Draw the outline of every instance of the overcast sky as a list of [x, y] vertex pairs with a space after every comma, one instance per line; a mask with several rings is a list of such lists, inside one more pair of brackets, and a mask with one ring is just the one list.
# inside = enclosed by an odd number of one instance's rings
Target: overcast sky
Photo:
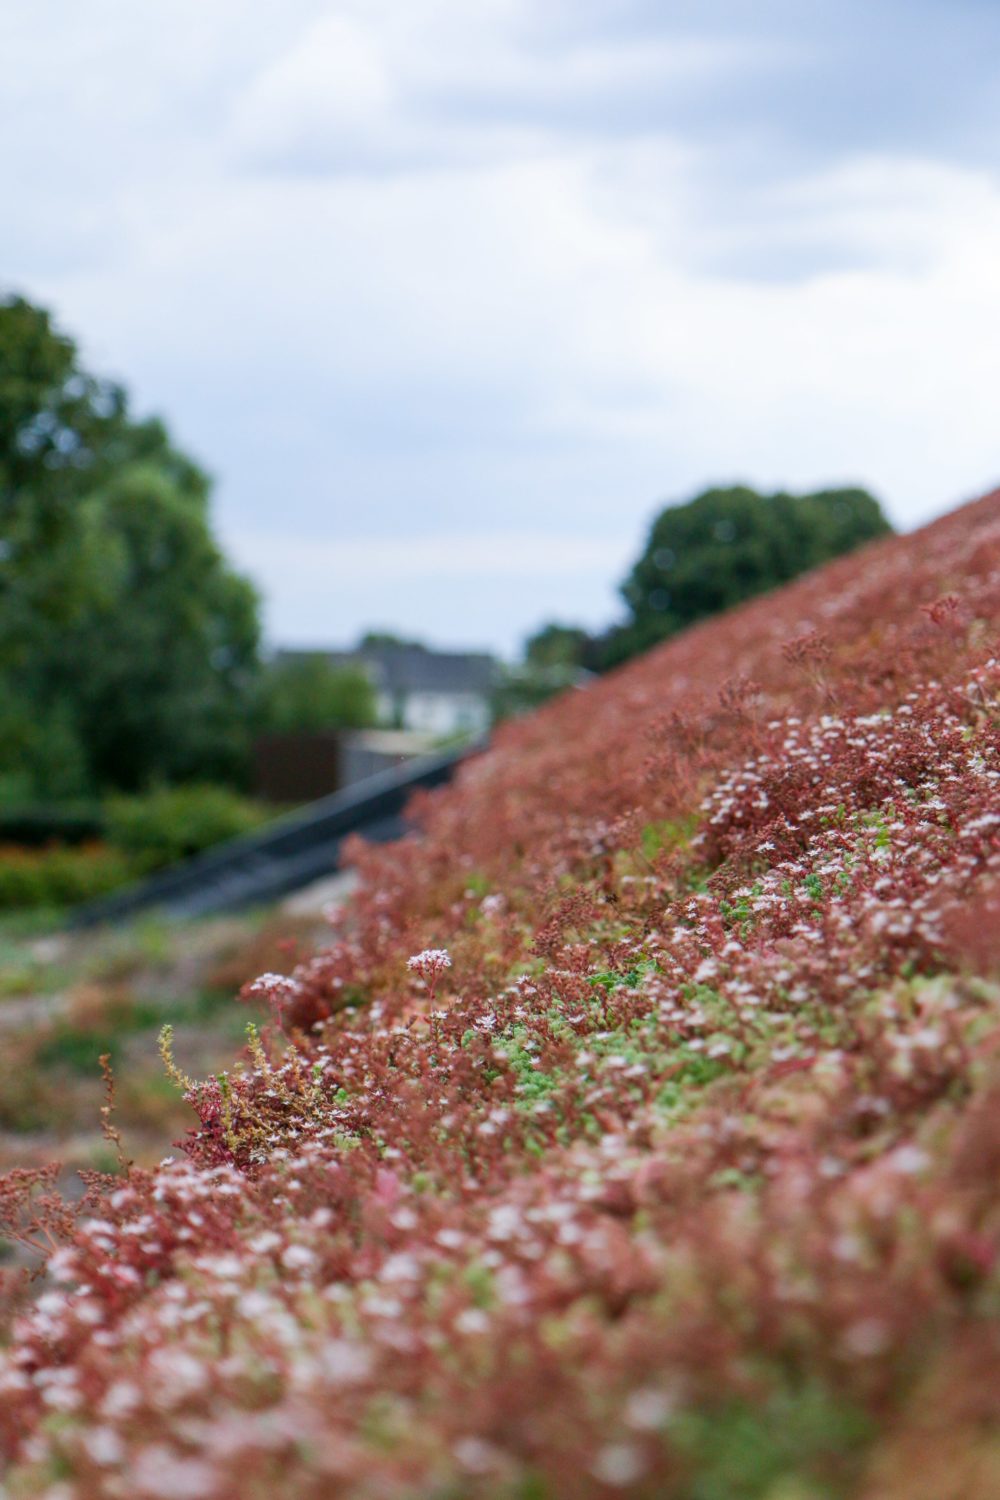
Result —
[[866, 482], [907, 528], [1000, 481], [1000, 2], [992, 0], [265, 0], [7, 0], [0, 11], [2, 280], [52, 308], [98, 372], [118, 376], [216, 476], [215, 520], [225, 548], [260, 584], [271, 639], [298, 644], [349, 641], [367, 624], [394, 627], [445, 644], [510, 648], [553, 615], [600, 626], [617, 612], [615, 588], [659, 505], [734, 478], [766, 487]]

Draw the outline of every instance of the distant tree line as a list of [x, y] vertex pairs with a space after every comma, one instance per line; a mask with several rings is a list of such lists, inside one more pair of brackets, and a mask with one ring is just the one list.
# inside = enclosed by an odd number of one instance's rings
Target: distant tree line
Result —
[[[123, 386], [87, 371], [76, 346], [43, 309], [16, 295], [0, 299], [0, 801], [68, 799], [187, 782], [244, 783], [256, 732], [370, 725], [376, 716], [373, 690], [363, 670], [314, 657], [264, 662], [260, 652], [259, 601], [251, 584], [228, 565], [212, 533], [209, 476], [176, 446], [161, 420], [135, 417]], [[620, 588], [627, 614], [601, 634], [551, 622], [528, 640], [522, 664], [507, 675], [496, 700], [501, 714], [529, 707], [591, 672], [604, 671], [692, 624], [891, 530], [875, 498], [860, 488], [795, 495], [733, 487], [713, 489], [657, 515], [642, 553]], [[419, 645], [375, 631], [363, 643]]]
[[878, 501], [862, 487], [847, 487], [800, 494], [781, 492], [766, 494], [742, 485], [708, 489], [687, 502], [666, 507], [653, 520], [643, 551], [619, 589], [626, 608], [625, 618], [597, 635], [575, 625], [549, 622], [526, 641], [522, 664], [510, 674], [501, 691], [501, 711], [515, 711], [529, 707], [587, 674], [607, 670], [671, 637], [684, 628], [778, 586], [809, 569], [892, 531]]

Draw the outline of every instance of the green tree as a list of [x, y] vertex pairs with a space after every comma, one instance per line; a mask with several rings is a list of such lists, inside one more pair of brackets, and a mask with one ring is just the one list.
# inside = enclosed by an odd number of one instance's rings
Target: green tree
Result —
[[786, 493], [762, 494], [744, 486], [709, 489], [686, 504], [668, 507], [654, 520], [643, 552], [620, 589], [629, 611], [628, 621], [610, 631], [604, 639], [604, 665], [612, 665], [642, 651], [691, 624], [777, 586], [803, 572], [892, 530], [877, 501], [865, 489], [848, 488], [797, 495]]
[[123, 388], [86, 372], [73, 342], [55, 328], [48, 313], [17, 296], [0, 301], [0, 777], [47, 797], [115, 787], [131, 790], [157, 780], [238, 776], [246, 758], [247, 708], [257, 669], [257, 599], [250, 585], [229, 570], [212, 538], [208, 513], [209, 481], [197, 465], [173, 447], [161, 422], [133, 420]]
[[542, 669], [587, 667], [592, 640], [588, 633], [581, 627], [554, 622], [549, 622], [526, 640], [524, 650], [525, 664]]
[[595, 648], [598, 643], [581, 627], [549, 621], [524, 642], [523, 661], [502, 669], [494, 689], [492, 706], [494, 717], [500, 719], [525, 713], [558, 694], [582, 683], [596, 667]]
[[258, 719], [261, 729], [272, 732], [312, 731], [333, 728], [363, 728], [376, 723], [376, 698], [370, 679], [362, 668], [351, 666], [337, 667], [320, 654], [303, 654], [279, 659], [267, 667], [262, 683]]
[[359, 650], [386, 648], [397, 648], [424, 651], [428, 650], [426, 644], [421, 641], [402, 637], [390, 631], [378, 629], [366, 631], [359, 643]]

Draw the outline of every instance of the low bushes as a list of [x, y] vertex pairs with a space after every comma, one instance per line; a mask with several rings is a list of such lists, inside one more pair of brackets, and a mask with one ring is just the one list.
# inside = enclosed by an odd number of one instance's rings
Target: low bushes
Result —
[[107, 806], [107, 837], [113, 845], [131, 857], [136, 869], [142, 872], [154, 870], [199, 853], [211, 846], [248, 832], [265, 820], [268, 815], [260, 806], [223, 787], [208, 785], [193, 785], [160, 789], [142, 796], [113, 798]]
[[44, 849], [25, 848], [10, 844], [0, 845], [0, 910], [71, 905], [101, 896], [131, 879], [135, 872], [134, 863], [125, 852], [101, 843], [93, 843], [72, 847], [55, 845]]
[[114, 798], [104, 805], [10, 809], [0, 813], [0, 910], [66, 906], [95, 898], [131, 881], [255, 828], [269, 815], [262, 807], [224, 788], [209, 785], [159, 789], [146, 795]]
[[101, 803], [94, 802], [48, 805], [17, 805], [0, 808], [0, 845], [12, 844], [32, 848], [45, 847], [53, 843], [76, 845], [102, 839], [106, 831], [106, 819]]

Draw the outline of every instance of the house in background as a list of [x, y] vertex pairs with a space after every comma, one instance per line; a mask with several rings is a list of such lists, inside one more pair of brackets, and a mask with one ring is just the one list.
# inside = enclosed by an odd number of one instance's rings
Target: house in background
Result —
[[408, 731], [438, 739], [461, 735], [475, 736], [488, 731], [493, 717], [493, 700], [499, 677], [498, 661], [488, 653], [439, 651], [418, 645], [402, 643], [365, 642], [353, 650], [283, 651], [278, 655], [289, 657], [320, 655], [333, 665], [361, 667], [368, 675], [375, 693], [379, 724], [382, 728]]
[[320, 658], [334, 667], [361, 668], [372, 684], [379, 727], [364, 729], [329, 728], [289, 729], [259, 733], [253, 744], [253, 789], [258, 799], [280, 806], [295, 806], [315, 800], [411, 760], [431, 754], [446, 740], [472, 740], [488, 732], [493, 719], [494, 697], [500, 675], [497, 661], [487, 653], [443, 652], [405, 643], [372, 639], [352, 651], [321, 649], [287, 649], [276, 652], [278, 662]]
[[443, 737], [460, 734], [476, 735], [488, 730], [492, 717], [492, 701], [497, 679], [497, 664], [493, 657], [482, 653], [441, 652], [413, 645], [375, 645], [363, 647], [355, 657], [367, 670], [375, 689], [380, 722], [387, 726]]

